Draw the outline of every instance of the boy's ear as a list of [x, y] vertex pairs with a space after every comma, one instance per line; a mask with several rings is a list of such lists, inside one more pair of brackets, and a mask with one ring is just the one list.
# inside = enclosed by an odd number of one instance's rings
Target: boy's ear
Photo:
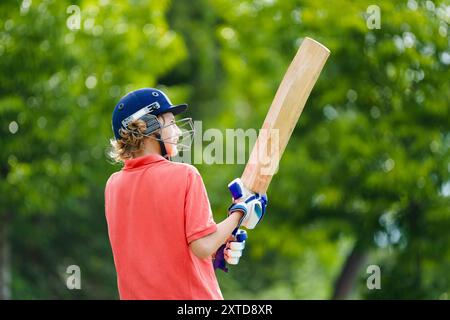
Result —
[[164, 114], [160, 114], [162, 115], [158, 115], [157, 118], [159, 122], [163, 125], [165, 124]]

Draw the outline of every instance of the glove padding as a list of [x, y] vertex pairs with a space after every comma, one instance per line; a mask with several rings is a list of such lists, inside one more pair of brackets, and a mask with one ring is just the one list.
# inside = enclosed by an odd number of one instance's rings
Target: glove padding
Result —
[[245, 230], [241, 229], [237, 231], [236, 235], [231, 235], [226, 244], [222, 245], [217, 251], [214, 258], [213, 263], [214, 269], [221, 269], [226, 272], [228, 272], [228, 268], [226, 266], [226, 262], [229, 264], [234, 265], [238, 264], [239, 260], [242, 255], [242, 252], [245, 247], [245, 241], [247, 238], [247, 234]]
[[256, 193], [251, 195], [244, 199], [233, 200], [236, 202], [230, 206], [228, 210], [229, 214], [235, 211], [239, 211], [243, 212], [243, 216], [239, 222], [237, 228], [243, 226], [249, 229], [254, 229], [261, 220], [265, 214], [268, 201], [266, 195], [260, 195]]
[[[232, 236], [236, 236], [237, 241], [228, 240], [227, 243], [222, 245], [216, 252], [213, 262], [214, 269], [221, 269], [227, 272], [226, 261], [230, 264], [237, 264], [244, 248], [247, 235], [245, 231], [238, 228], [242, 225], [248, 229], [253, 229], [259, 222], [265, 214], [268, 201], [267, 196], [252, 192], [245, 187], [240, 179], [238, 178], [229, 183], [228, 187], [232, 195], [233, 202], [228, 211], [228, 215], [235, 211], [241, 211], [243, 215], [234, 231], [233, 230]], [[243, 242], [242, 245], [238, 243]]]
[[245, 248], [245, 241], [247, 238], [247, 234], [245, 230], [240, 229], [234, 237], [232, 236], [230, 241], [228, 241], [225, 247], [224, 252], [225, 261], [229, 264], [233, 265], [237, 265], [241, 256], [242, 256], [243, 249]]

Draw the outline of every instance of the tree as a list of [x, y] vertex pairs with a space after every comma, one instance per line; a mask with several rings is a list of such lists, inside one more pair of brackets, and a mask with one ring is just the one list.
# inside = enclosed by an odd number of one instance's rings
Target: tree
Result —
[[[330, 57], [287, 148], [269, 192], [268, 214], [260, 225], [250, 233], [243, 259], [227, 274], [217, 273], [225, 298], [438, 298], [448, 296], [450, 255], [449, 105], [449, 69], [448, 6], [445, 1], [378, 1], [381, 28], [373, 28], [371, 1], [242, 1], [218, 0], [193, 2], [175, 1], [136, 2], [131, 7], [128, 2], [44, 1], [3, 1], [0, 7], [0, 116], [1, 122], [0, 189], [0, 298], [117, 298], [115, 272], [104, 219], [103, 190], [107, 177], [121, 165], [111, 165], [106, 155], [111, 132], [110, 119], [113, 106], [124, 93], [142, 87], [159, 86], [167, 90], [173, 101], [185, 101], [192, 105], [188, 114], [201, 121], [204, 129], [259, 128], [284, 73], [305, 35], [315, 38], [331, 49]], [[244, 165], [206, 164], [199, 165], [217, 221], [224, 219], [230, 197], [225, 185], [241, 173]], [[82, 291], [69, 291], [64, 284], [68, 265], [79, 265], [82, 276]], [[368, 264], [381, 267], [381, 290], [369, 290], [366, 285]]]
[[[110, 124], [111, 114], [116, 101], [131, 88], [156, 85], [156, 79], [173, 68], [186, 55], [183, 40], [167, 26], [164, 16], [168, 6], [167, 1], [127, 6], [125, 2], [116, 2], [111, 5], [96, 6], [87, 1], [78, 2], [81, 22], [79, 30], [68, 29], [67, 20], [76, 18], [68, 8], [72, 3], [65, 1], [23, 1], [20, 6], [13, 0], [1, 5], [2, 46], [0, 66], [0, 112], [2, 121], [1, 192], [8, 197], [1, 197], [1, 225], [10, 232], [2, 241], [0, 247], [12, 246], [11, 268], [6, 265], [10, 260], [3, 261], [2, 270], [12, 270], [12, 298], [69, 297], [115, 297], [114, 267], [109, 246], [103, 208], [103, 188], [109, 174], [118, 168], [108, 164], [105, 150], [112, 135]], [[65, 287], [66, 267], [77, 263], [81, 268], [85, 285], [81, 292], [70, 292]]]

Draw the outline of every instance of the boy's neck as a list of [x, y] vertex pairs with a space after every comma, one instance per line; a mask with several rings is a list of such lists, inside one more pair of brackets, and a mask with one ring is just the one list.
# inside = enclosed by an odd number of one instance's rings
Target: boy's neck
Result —
[[143, 144], [143, 149], [138, 152], [134, 153], [133, 158], [136, 158], [145, 156], [153, 154], [157, 155], [161, 155], [161, 149], [158, 142], [156, 140], [152, 139], [146, 139]]

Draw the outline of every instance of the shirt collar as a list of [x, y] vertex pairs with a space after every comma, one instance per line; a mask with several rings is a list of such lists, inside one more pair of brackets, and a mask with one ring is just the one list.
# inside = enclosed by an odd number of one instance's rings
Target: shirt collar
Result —
[[166, 159], [158, 154], [151, 154], [140, 157], [132, 159], [126, 160], [125, 159], [125, 163], [124, 170], [137, 168], [145, 165], [162, 161], [169, 161]]

